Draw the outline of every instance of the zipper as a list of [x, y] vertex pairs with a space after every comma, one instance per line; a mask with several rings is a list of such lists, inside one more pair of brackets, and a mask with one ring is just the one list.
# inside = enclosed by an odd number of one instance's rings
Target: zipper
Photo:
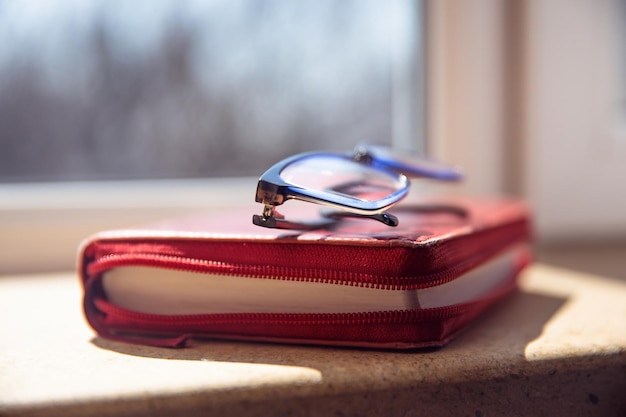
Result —
[[[469, 265], [461, 264], [453, 268], [426, 276], [419, 276], [420, 282], [411, 282], [412, 278], [400, 278], [376, 276], [371, 274], [326, 270], [314, 270], [291, 267], [285, 267], [229, 264], [207, 260], [201, 260], [179, 256], [170, 256], [150, 254], [114, 254], [101, 258], [88, 265], [87, 270], [90, 275], [96, 275], [110, 269], [123, 266], [144, 266], [199, 273], [212, 273], [227, 276], [236, 276], [250, 278], [293, 281], [355, 286], [387, 290], [407, 290], [430, 287], [447, 281], [447, 276], [455, 276], [458, 271], [469, 269], [474, 262], [467, 261]], [[480, 259], [474, 261], [480, 262]]]
[[[438, 332], [447, 327], [441, 323], [447, 320], [470, 320], [496, 301], [514, 290], [518, 271], [513, 270], [509, 280], [481, 299], [467, 303], [428, 309], [343, 313], [240, 313], [185, 315], [161, 315], [136, 312], [113, 305], [101, 297], [94, 297], [90, 308], [97, 313], [98, 319], [94, 322], [92, 314], [87, 314], [98, 333], [114, 340], [154, 346], [176, 348], [185, 347], [193, 337], [205, 335], [228, 339], [258, 340], [291, 340], [308, 339], [310, 343], [366, 345], [384, 345], [397, 342], [399, 328], [419, 333], [424, 326], [434, 328]], [[345, 338], [349, 328], [358, 329], [362, 339]], [[304, 332], [304, 336], [293, 334], [299, 330]], [[367, 336], [363, 337], [361, 331], [365, 329]], [[406, 344], [416, 344], [409, 340]]]
[[[219, 274], [226, 276], [237, 276], [251, 278], [313, 282], [328, 284], [356, 286], [386, 290], [411, 290], [427, 288], [443, 284], [495, 255], [512, 242], [518, 241], [520, 237], [516, 234], [479, 250], [470, 257], [461, 257], [462, 260], [442, 270], [411, 276], [393, 276], [357, 271], [335, 270], [318, 267], [301, 268], [301, 267], [236, 263], [225, 261], [217, 261], [182, 255], [156, 253], [152, 251], [129, 251], [128, 248], [135, 248], [139, 245], [133, 243], [105, 244], [107, 253], [95, 256], [99, 248], [90, 248], [91, 259], [86, 262], [86, 276], [96, 276], [110, 269], [123, 266], [142, 266], [164, 268], [182, 271]], [[167, 246], [171, 252], [182, 252], [174, 246]], [[354, 246], [356, 253], [364, 248]], [[474, 245], [481, 243], [474, 241]], [[93, 245], [100, 245], [97, 241]]]
[[[493, 232], [443, 248], [425, 248], [429, 256], [440, 256], [439, 264], [448, 265], [445, 269], [413, 276], [391, 276], [365, 270], [354, 259], [370, 248], [359, 246], [321, 245], [316, 248], [308, 245], [306, 252], [299, 252], [299, 258], [273, 259], [274, 264], [238, 263], [238, 251], [251, 250], [244, 255], [251, 259], [263, 259], [275, 249], [271, 245], [247, 247], [244, 242], [236, 242], [234, 246], [210, 246], [189, 250], [188, 242], [149, 240], [132, 242], [109, 240], [92, 242], [85, 248], [82, 266], [85, 291], [84, 306], [87, 319], [98, 333], [111, 339], [154, 346], [183, 347], [193, 335], [221, 334], [233, 338], [240, 334], [245, 338], [267, 338], [261, 334], [254, 334], [258, 327], [264, 328], [284, 326], [286, 336], [268, 337], [277, 339], [306, 338], [302, 336], [288, 336], [293, 329], [314, 328], [323, 333], [327, 327], [336, 333], [330, 339], [320, 338], [327, 342], [344, 337], [343, 328], [377, 328], [380, 333], [391, 332], [386, 327], [400, 326], [411, 332], [417, 322], [436, 322], [455, 317], [463, 320], [515, 288], [515, 276], [530, 260], [521, 260], [509, 281], [481, 300], [464, 304], [428, 309], [373, 312], [309, 314], [297, 313], [244, 313], [171, 316], [141, 313], [123, 309], [107, 302], [101, 284], [102, 273], [113, 268], [125, 266], [144, 266], [263, 279], [304, 281], [392, 290], [411, 290], [425, 288], [445, 283], [489, 258], [526, 236], [524, 224], [512, 224], [498, 230], [495, 237]], [[400, 252], [378, 254], [377, 259], [392, 266], [390, 274], [395, 274], [394, 263], [403, 256], [425, 257], [410, 247], [389, 247]], [[316, 259], [317, 264], [304, 267], [286, 267], [279, 263], [306, 264], [310, 258]], [[328, 260], [338, 248], [344, 251], [336, 259]], [[356, 265], [357, 272], [346, 270], [346, 262]], [[204, 259], [207, 253], [221, 261]], [[341, 265], [336, 269], [330, 269], [324, 261], [336, 268], [336, 261]], [[389, 334], [389, 341], [393, 342], [397, 335]], [[303, 246], [291, 244], [287, 247], [299, 246], [298, 252]], [[451, 259], [461, 260], [452, 264]]]
[[428, 319], [434, 320], [461, 314], [467, 309], [470, 303], [425, 309], [346, 313], [223, 313], [184, 315], [164, 315], [145, 313], [129, 310], [113, 305], [102, 299], [95, 299], [94, 303], [97, 309], [106, 314], [135, 322], [164, 323], [168, 325], [195, 324], [205, 324], [209, 322], [213, 324], [294, 324], [337, 325], [374, 323], [389, 324]]

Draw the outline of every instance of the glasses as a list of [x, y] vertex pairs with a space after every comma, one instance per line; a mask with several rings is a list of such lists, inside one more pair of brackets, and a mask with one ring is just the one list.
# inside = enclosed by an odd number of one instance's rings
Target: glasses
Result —
[[[386, 211], [408, 194], [410, 185], [408, 177], [418, 177], [446, 181], [458, 181], [463, 177], [459, 170], [445, 164], [423, 158], [413, 154], [402, 154], [385, 147], [369, 145], [358, 145], [353, 151], [345, 154], [338, 153], [312, 152], [295, 155], [282, 160], [267, 170], [258, 180], [255, 201], [264, 205], [262, 215], [253, 215], [253, 223], [262, 227], [303, 230], [324, 227], [346, 217], [359, 217], [377, 220], [389, 226], [397, 226], [399, 222], [397, 217]], [[297, 221], [287, 219], [275, 209], [289, 200], [297, 200], [316, 204], [325, 207], [315, 221]]]

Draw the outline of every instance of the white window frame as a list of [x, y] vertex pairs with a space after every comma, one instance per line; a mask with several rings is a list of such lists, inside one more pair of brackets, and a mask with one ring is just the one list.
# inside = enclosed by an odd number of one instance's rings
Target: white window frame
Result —
[[619, 102], [623, 99], [623, 68], [619, 62], [620, 42], [619, 33], [625, 23], [619, 20], [619, 0], [576, 1], [560, 0], [524, 0], [524, 93], [520, 100], [522, 110], [523, 168], [521, 175], [522, 192], [534, 206], [539, 240], [547, 244], [562, 244], [622, 241], [626, 235], [626, 197], [623, 180], [626, 176], [626, 138], [621, 119]]
[[133, 227], [167, 218], [198, 212], [217, 215], [235, 207], [251, 206], [251, 215], [258, 209], [253, 201], [257, 178], [214, 178], [198, 180], [173, 180], [51, 183], [0, 184], [0, 274], [70, 270], [75, 268], [76, 254], [79, 243], [88, 236], [102, 230]]
[[618, 21], [620, 0], [575, 1], [561, 0], [466, 0], [432, 0], [427, 2], [427, 98], [427, 144], [431, 154], [464, 167], [468, 174], [463, 189], [468, 193], [481, 195], [510, 194], [528, 199], [535, 215], [536, 240], [544, 244], [623, 240], [626, 235], [626, 196], [623, 191], [623, 180], [626, 173], [626, 132], [619, 102], [624, 99], [624, 67], [617, 62], [624, 31], [624, 21]]
[[490, 195], [503, 192], [509, 186], [505, 170], [506, 143], [502, 139], [508, 127], [508, 96], [505, 86], [509, 83], [506, 52], [509, 46], [510, 30], [505, 24], [511, 6], [504, 0], [431, 0], [426, 3], [426, 98], [426, 147], [430, 155], [438, 159], [447, 161], [462, 167], [467, 174], [461, 192], [477, 195]]

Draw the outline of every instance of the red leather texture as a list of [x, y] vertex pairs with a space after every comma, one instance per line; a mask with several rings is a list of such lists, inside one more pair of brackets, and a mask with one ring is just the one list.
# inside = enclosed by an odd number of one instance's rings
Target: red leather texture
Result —
[[267, 279], [278, 276], [289, 276], [296, 280], [324, 282], [330, 285], [354, 285], [393, 290], [427, 288], [450, 281], [517, 243], [529, 241], [531, 233], [530, 215], [527, 207], [517, 200], [450, 198], [403, 205], [393, 211], [401, 221], [397, 228], [391, 228], [371, 220], [353, 219], [340, 222], [332, 229], [300, 232], [265, 229], [251, 225], [251, 212], [233, 212], [219, 218], [205, 216], [173, 220], [141, 229], [113, 231], [97, 234], [84, 242], [79, 253], [79, 269], [84, 289], [84, 310], [88, 321], [101, 336], [152, 345], [180, 347], [191, 337], [201, 337], [332, 345], [395, 348], [408, 348], [444, 345], [489, 306], [515, 289], [516, 274], [530, 261], [529, 251], [516, 260], [517, 266], [505, 283], [485, 296], [470, 303], [430, 309], [341, 314], [211, 314], [195, 316], [167, 316], [132, 312], [111, 304], [106, 298], [101, 281], [103, 271], [122, 266], [140, 266], [246, 276]]

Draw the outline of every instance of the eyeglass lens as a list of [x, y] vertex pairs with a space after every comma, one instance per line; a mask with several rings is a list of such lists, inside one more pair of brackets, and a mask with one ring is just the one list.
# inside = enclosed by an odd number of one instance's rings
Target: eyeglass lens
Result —
[[281, 172], [282, 179], [296, 186], [339, 194], [343, 196], [369, 201], [379, 200], [401, 189], [404, 185], [394, 173], [376, 169], [342, 156], [324, 155], [298, 160], [284, 168]]

